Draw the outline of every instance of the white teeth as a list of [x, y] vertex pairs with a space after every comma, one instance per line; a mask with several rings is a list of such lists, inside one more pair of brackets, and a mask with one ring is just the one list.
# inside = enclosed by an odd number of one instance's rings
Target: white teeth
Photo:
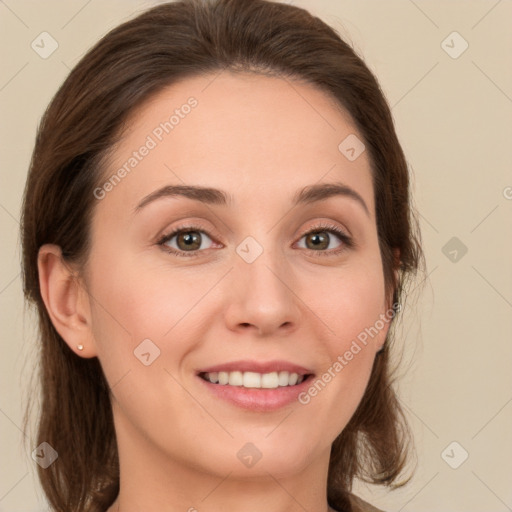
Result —
[[264, 388], [277, 388], [279, 384], [278, 374], [277, 372], [273, 372], [271, 373], [263, 374], [261, 378], [261, 387]]
[[229, 382], [228, 380], [229, 385], [234, 386], [241, 386], [243, 383], [243, 376], [242, 372], [239, 371], [229, 372]]
[[279, 382], [279, 386], [287, 386], [289, 383], [289, 372], [285, 371], [280, 371], [279, 374], [278, 380]]
[[250, 388], [260, 388], [261, 386], [261, 374], [253, 372], [244, 372], [243, 375], [243, 387]]
[[247, 388], [262, 388], [271, 389], [279, 387], [292, 386], [300, 383], [304, 380], [305, 376], [285, 371], [262, 374], [255, 372], [239, 372], [241, 371], [225, 372], [219, 372], [203, 373], [204, 378], [212, 383], [216, 384], [236, 386], [241, 386]]

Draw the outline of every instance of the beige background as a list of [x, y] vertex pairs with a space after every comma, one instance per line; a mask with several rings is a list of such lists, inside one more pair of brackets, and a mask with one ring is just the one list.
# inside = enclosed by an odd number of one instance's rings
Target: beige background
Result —
[[[512, 147], [512, 31], [512, 1], [502, 1], [296, 0], [292, 2], [313, 11], [351, 41], [377, 75], [392, 107], [399, 135], [413, 172], [414, 192], [421, 219], [428, 275], [421, 300], [409, 306], [402, 331], [406, 353], [400, 397], [406, 406], [416, 437], [418, 465], [415, 477], [406, 488], [391, 493], [357, 484], [357, 493], [387, 511], [433, 512], [437, 511], [486, 512], [512, 510], [512, 314]], [[83, 53], [105, 32], [155, 2], [108, 0], [38, 1], [0, 0], [1, 73], [0, 78], [0, 174], [0, 226], [2, 241], [0, 284], [2, 355], [0, 362], [0, 511], [22, 512], [46, 510], [35, 477], [35, 464], [21, 444], [21, 417], [20, 398], [32, 375], [34, 320], [24, 313], [20, 279], [18, 230], [22, 192], [38, 120], [51, 97]], [[30, 46], [42, 31], [48, 31], [60, 46], [48, 59], [42, 59]], [[470, 457], [455, 470], [442, 457], [454, 464], [460, 461], [465, 449]], [[464, 40], [470, 45], [458, 58], [450, 57], [463, 48]], [[458, 247], [442, 248], [454, 236]], [[454, 440], [460, 445], [444, 452]], [[461, 244], [468, 248], [461, 258]]]

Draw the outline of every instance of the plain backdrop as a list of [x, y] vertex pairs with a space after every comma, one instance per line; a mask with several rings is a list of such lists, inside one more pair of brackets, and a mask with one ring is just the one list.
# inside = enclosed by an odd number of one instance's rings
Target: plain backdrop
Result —
[[[325, 20], [353, 45], [375, 73], [392, 108], [397, 130], [411, 169], [415, 202], [419, 212], [427, 267], [420, 299], [407, 305], [400, 333], [405, 356], [399, 391], [414, 432], [418, 459], [415, 476], [407, 487], [391, 492], [357, 483], [355, 492], [385, 511], [432, 512], [499, 512], [512, 509], [512, 267], [512, 59], [512, 1], [330, 0], [296, 0], [290, 3], [304, 7]], [[52, 96], [81, 56], [108, 30], [156, 3], [132, 0], [31, 0], [0, 0], [0, 180], [0, 226], [2, 243], [0, 281], [2, 355], [0, 359], [0, 511], [27, 512], [46, 510], [35, 474], [30, 432], [22, 432], [22, 396], [27, 393], [34, 369], [35, 317], [24, 312], [20, 272], [19, 221], [22, 194], [38, 121]], [[46, 31], [59, 47], [45, 59], [31, 45]]]

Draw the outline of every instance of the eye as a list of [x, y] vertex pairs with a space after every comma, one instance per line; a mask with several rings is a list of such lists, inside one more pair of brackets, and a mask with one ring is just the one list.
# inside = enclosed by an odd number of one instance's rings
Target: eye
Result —
[[[303, 235], [301, 239], [305, 239], [305, 246], [300, 247], [317, 253], [322, 256], [330, 256], [338, 254], [354, 245], [351, 237], [338, 227], [334, 225], [327, 224], [323, 224], [315, 227]], [[335, 234], [334, 239], [338, 239], [342, 243], [338, 243], [338, 246], [328, 249], [333, 239], [328, 233]]]
[[[160, 246], [167, 252], [180, 257], [190, 257], [197, 256], [201, 250], [206, 250], [212, 247], [213, 241], [206, 231], [199, 226], [193, 225], [184, 225], [176, 228], [171, 232], [162, 236], [156, 244]], [[354, 246], [353, 239], [340, 228], [334, 225], [326, 224], [321, 224], [308, 231], [302, 236], [300, 240], [305, 239], [305, 246], [298, 246], [321, 256], [334, 256]], [[334, 239], [338, 239], [338, 246], [329, 248]], [[201, 246], [206, 239], [211, 244], [207, 247]]]
[[195, 256], [197, 251], [207, 249], [211, 247], [201, 247], [205, 238], [211, 242], [213, 241], [206, 232], [206, 231], [197, 226], [190, 225], [177, 227], [170, 233], [164, 235], [157, 243], [170, 253], [180, 256]]

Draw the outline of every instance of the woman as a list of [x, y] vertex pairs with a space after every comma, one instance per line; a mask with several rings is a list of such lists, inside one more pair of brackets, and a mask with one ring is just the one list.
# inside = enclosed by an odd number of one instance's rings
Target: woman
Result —
[[349, 511], [378, 510], [350, 493], [354, 478], [393, 487], [405, 484], [399, 479], [407, 462], [409, 431], [393, 389], [390, 363], [391, 333], [406, 280], [417, 271], [422, 255], [410, 205], [407, 167], [387, 104], [373, 75], [351, 48], [326, 24], [297, 7], [259, 0], [200, 0], [162, 4], [109, 32], [75, 67], [50, 104], [39, 128], [24, 197], [22, 234], [25, 295], [39, 310], [42, 394], [37, 443], [43, 456], [51, 450], [51, 463], [37, 467], [50, 506], [59, 511], [159, 512], [181, 510]]

